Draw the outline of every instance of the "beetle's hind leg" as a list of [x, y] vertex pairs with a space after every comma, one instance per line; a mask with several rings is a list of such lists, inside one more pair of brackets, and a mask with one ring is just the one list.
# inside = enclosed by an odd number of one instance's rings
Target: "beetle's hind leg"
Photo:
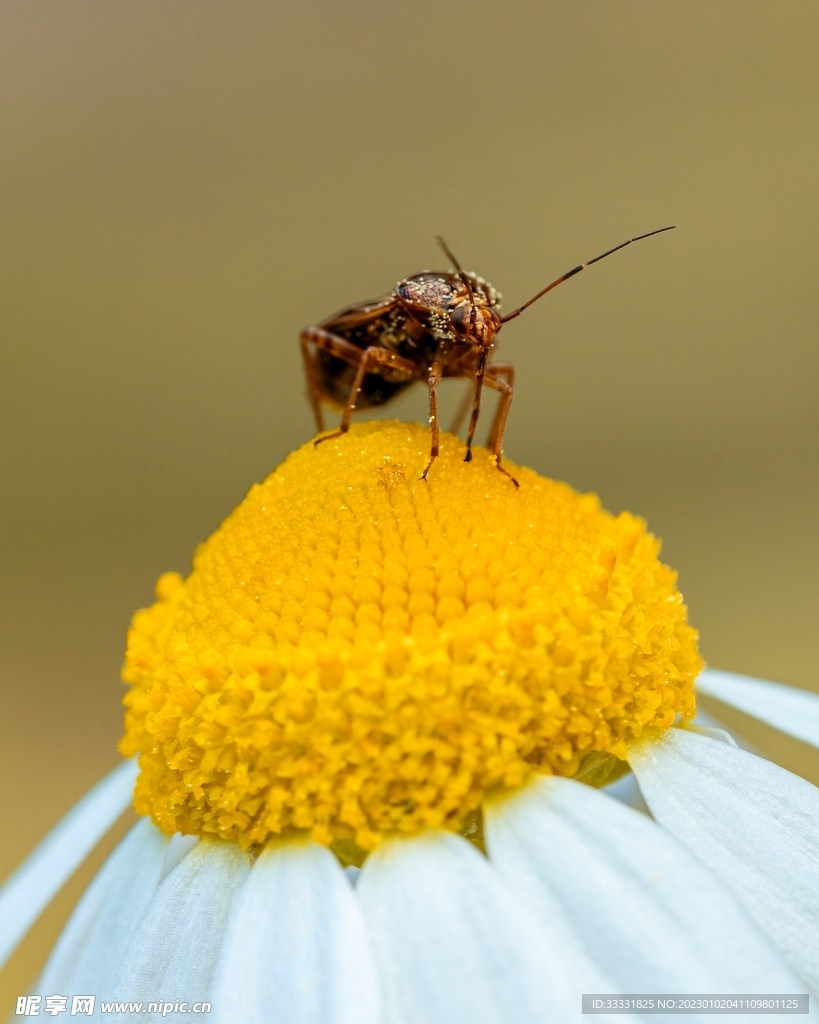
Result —
[[485, 383], [491, 388], [501, 392], [501, 397], [495, 414], [487, 441], [487, 447], [495, 454], [499, 454], [511, 405], [515, 375], [514, 365], [508, 363], [494, 363], [487, 366]]
[[300, 334], [300, 345], [303, 359], [309, 399], [316, 423], [317, 433], [322, 433], [325, 429], [321, 402], [322, 392], [320, 374], [317, 357], [310, 347], [314, 339], [312, 335], [313, 329], [307, 328]]
[[518, 487], [518, 481], [502, 466], [502, 443], [513, 395], [513, 386], [515, 374], [514, 367], [506, 362], [487, 365], [484, 382], [487, 387], [500, 392], [500, 398], [488, 439], [487, 446], [493, 455], [498, 469], [508, 477]]
[[[409, 381], [418, 375], [414, 364], [393, 352], [377, 346], [362, 349], [341, 337], [321, 328], [311, 327], [301, 332], [303, 350], [310, 343], [357, 369], [339, 428], [315, 440], [315, 444], [340, 436], [349, 430], [350, 422], [365, 376], [369, 374], [379, 375], [385, 370], [390, 380]], [[316, 399], [314, 405], [314, 411], [322, 396], [322, 386], [319, 378], [315, 386]], [[317, 372], [316, 363], [312, 362], [308, 374]]]

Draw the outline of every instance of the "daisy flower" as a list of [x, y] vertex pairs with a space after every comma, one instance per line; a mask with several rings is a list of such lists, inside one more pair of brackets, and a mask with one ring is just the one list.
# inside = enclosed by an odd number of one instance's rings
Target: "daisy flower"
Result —
[[727, 733], [696, 724], [694, 686], [814, 745], [819, 745], [819, 698], [805, 692], [703, 668], [674, 573], [658, 560], [659, 545], [639, 518], [606, 514], [596, 498], [516, 467], [517, 490], [483, 450], [466, 466], [459, 441], [448, 436], [429, 483], [418, 479], [429, 438], [419, 425], [370, 421], [323, 445], [306, 444], [257, 487], [196, 554], [190, 577], [161, 576], [156, 603], [133, 618], [126, 659], [124, 762], [71, 811], [0, 890], [0, 957], [8, 955], [50, 898], [132, 799], [142, 818], [116, 849], [80, 900], [34, 989], [43, 999], [93, 993], [103, 1018], [140, 1021], [200, 1011], [225, 1024], [518, 1024], [580, 1021], [582, 993], [819, 993], [819, 793], [814, 785], [735, 745]]

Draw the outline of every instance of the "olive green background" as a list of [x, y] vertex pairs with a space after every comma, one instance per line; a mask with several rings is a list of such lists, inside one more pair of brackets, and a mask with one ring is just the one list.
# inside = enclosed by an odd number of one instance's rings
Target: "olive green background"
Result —
[[[83, 0], [0, 4], [0, 371], [2, 726], [0, 745], [1, 876], [8, 872], [86, 788], [116, 763], [121, 691], [118, 677], [129, 614], [149, 602], [159, 572], [187, 569], [193, 551], [257, 480], [312, 434], [297, 345], [298, 330], [348, 303], [389, 291], [399, 277], [443, 264], [432, 237], [442, 232], [466, 266], [493, 281], [511, 309], [563, 271], [636, 233], [677, 221], [681, 229], [630, 247], [559, 289], [503, 330], [500, 357], [515, 362], [519, 376], [506, 442], [507, 457], [600, 494], [608, 509], [638, 511], [662, 537], [711, 664], [818, 690], [819, 422], [818, 8], [814, 0], [648, 0], [292, 3], [197, 0]], [[1, 1015], [30, 980], [91, 868], [87, 865], [21, 948], [0, 979]], [[761, 726], [750, 737], [775, 759], [819, 781], [819, 756]], [[387, 409], [404, 418], [426, 417], [423, 388]]]

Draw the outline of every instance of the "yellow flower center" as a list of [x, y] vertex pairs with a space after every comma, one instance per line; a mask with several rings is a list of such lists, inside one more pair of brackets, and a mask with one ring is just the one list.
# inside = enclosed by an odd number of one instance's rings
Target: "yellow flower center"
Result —
[[595, 495], [581, 495], [526, 468], [512, 468], [521, 488], [516, 489], [481, 448], [467, 465], [462, 442], [447, 434], [428, 483], [418, 479], [427, 459], [429, 433], [416, 423], [368, 422], [333, 440], [301, 447], [248, 496], [196, 554], [189, 578], [167, 573], [157, 584], [158, 603], [136, 614], [130, 631], [124, 678], [129, 685], [123, 753], [141, 753], [135, 805], [165, 832], [215, 833], [248, 846], [300, 829], [341, 851], [374, 848], [382, 835], [434, 828], [462, 829], [490, 791], [521, 786], [533, 772], [569, 775], [605, 754], [624, 759], [628, 745], [649, 727], [662, 729], [694, 714], [693, 680], [702, 665], [673, 572], [657, 560], [659, 545], [636, 517], [604, 513]]

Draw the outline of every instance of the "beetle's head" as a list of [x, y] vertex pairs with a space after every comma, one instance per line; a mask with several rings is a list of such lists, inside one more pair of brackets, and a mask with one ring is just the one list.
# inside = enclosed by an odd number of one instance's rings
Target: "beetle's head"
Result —
[[471, 296], [467, 296], [451, 310], [449, 317], [452, 329], [457, 339], [468, 343], [479, 349], [490, 349], [494, 343], [495, 336], [501, 325], [501, 318], [494, 305], [490, 303], [482, 292], [473, 289]]

